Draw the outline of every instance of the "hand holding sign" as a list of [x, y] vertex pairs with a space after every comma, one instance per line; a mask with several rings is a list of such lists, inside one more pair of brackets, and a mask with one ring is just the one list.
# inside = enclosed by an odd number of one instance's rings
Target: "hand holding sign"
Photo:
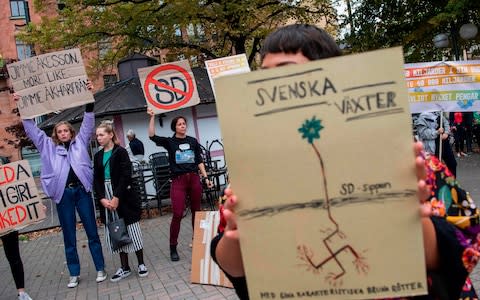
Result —
[[156, 113], [171, 111], [196, 105], [200, 102], [194, 77], [187, 60], [172, 63], [166, 64], [146, 68], [138, 69], [139, 76], [148, 106]]

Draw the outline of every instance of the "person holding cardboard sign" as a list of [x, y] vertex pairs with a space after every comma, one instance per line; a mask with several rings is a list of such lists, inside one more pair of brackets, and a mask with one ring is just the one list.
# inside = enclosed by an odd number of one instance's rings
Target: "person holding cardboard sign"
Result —
[[[135, 252], [138, 262], [138, 275], [145, 278], [148, 274], [148, 270], [144, 263], [143, 254], [143, 239], [139, 221], [141, 216], [140, 201], [137, 194], [133, 191], [131, 175], [132, 173], [132, 166], [126, 149], [118, 145], [119, 141], [112, 125], [104, 121], [96, 128], [96, 137], [99, 144], [103, 148], [95, 154], [94, 161], [94, 187], [96, 199], [104, 208], [100, 210], [102, 221], [106, 224], [105, 229], [105, 239], [111, 253], [119, 253], [121, 262], [121, 266], [111, 278], [111, 282], [116, 282], [131, 275], [131, 270], [128, 261], [128, 253]], [[117, 249], [114, 248], [112, 242], [109, 223], [115, 213], [123, 221], [131, 241], [131, 243], [122, 246]]]
[[[97, 230], [94, 202], [90, 194], [92, 190], [93, 176], [90, 157], [88, 152], [90, 139], [93, 134], [95, 126], [93, 109], [95, 103], [88, 103], [86, 107], [83, 120], [78, 135], [70, 123], [63, 121], [56, 124], [53, 129], [52, 136], [48, 137], [45, 132], [38, 128], [33, 119], [22, 119], [23, 125], [26, 133], [40, 153], [42, 165], [41, 172], [41, 181], [44, 192], [56, 203], [59, 220], [63, 234], [67, 264], [70, 276], [67, 286], [71, 289], [79, 285], [80, 263], [77, 250], [76, 231], [76, 210], [79, 215], [88, 238], [89, 247], [97, 273], [96, 282], [100, 283], [106, 279], [108, 274], [103, 270], [105, 266], [101, 243]], [[89, 80], [87, 86], [89, 90], [93, 90], [93, 86]], [[18, 102], [19, 96], [14, 93], [14, 99]]]
[[171, 123], [171, 129], [174, 133], [173, 137], [162, 137], [155, 135], [154, 114], [152, 109], [148, 108], [147, 112], [150, 116], [149, 129], [149, 137], [158, 146], [162, 146], [168, 151], [169, 155], [170, 170], [172, 181], [170, 192], [172, 203], [173, 214], [170, 229], [170, 255], [172, 261], [178, 261], [179, 257], [177, 250], [177, 241], [180, 229], [180, 225], [185, 205], [186, 196], [190, 197], [192, 217], [192, 227], [194, 227], [195, 212], [200, 209], [202, 190], [201, 181], [198, 172], [200, 171], [204, 181], [210, 189], [214, 184], [208, 179], [202, 157], [199, 142], [194, 138], [186, 135], [186, 119], [180, 116], [173, 119]]
[[[420, 203], [426, 266], [428, 273], [428, 286], [429, 294], [425, 299], [459, 299], [466, 290], [461, 288], [468, 282], [467, 275], [474, 267], [480, 257], [479, 231], [480, 231], [478, 210], [468, 194], [459, 187], [455, 179], [445, 166], [433, 157], [424, 156], [422, 143], [415, 143], [414, 148], [416, 157], [415, 164], [417, 180], [417, 196]], [[311, 61], [340, 55], [340, 50], [331, 37], [324, 31], [314, 26], [306, 25], [290, 25], [281, 28], [268, 36], [262, 48], [262, 68], [273, 68], [291, 64], [302, 64]], [[241, 299], [249, 299], [239, 238], [242, 234], [241, 228], [237, 228], [237, 217], [236, 210], [239, 200], [230, 188], [225, 193], [225, 205], [221, 210], [221, 221], [218, 234], [211, 242], [211, 255], [230, 279]], [[469, 298], [476, 293], [471, 289]], [[265, 298], [272, 299], [267, 291]]]

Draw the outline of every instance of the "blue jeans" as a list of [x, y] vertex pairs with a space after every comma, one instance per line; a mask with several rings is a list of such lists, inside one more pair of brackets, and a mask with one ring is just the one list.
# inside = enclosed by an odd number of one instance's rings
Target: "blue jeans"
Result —
[[91, 196], [86, 191], [82, 185], [65, 189], [61, 202], [57, 205], [57, 209], [59, 221], [62, 228], [65, 248], [65, 253], [70, 276], [79, 276], [80, 272], [80, 264], [77, 250], [76, 231], [76, 219], [75, 208], [79, 215], [87, 236], [90, 251], [97, 271], [104, 270], [104, 259], [100, 239], [97, 230], [94, 205]]

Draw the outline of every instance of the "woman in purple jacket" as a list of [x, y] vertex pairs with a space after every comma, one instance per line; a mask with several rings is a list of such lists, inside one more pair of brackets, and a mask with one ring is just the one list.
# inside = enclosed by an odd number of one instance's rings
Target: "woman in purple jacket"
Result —
[[[27, 135], [35, 145], [41, 156], [41, 183], [44, 191], [56, 204], [58, 215], [64, 238], [65, 252], [70, 278], [67, 286], [72, 289], [78, 285], [80, 272], [80, 264], [77, 251], [76, 234], [76, 219], [75, 210], [78, 212], [88, 238], [89, 247], [97, 273], [96, 282], [102, 282], [108, 277], [104, 269], [104, 259], [100, 240], [97, 229], [94, 203], [91, 196], [93, 177], [92, 163], [88, 152], [90, 139], [93, 135], [95, 127], [93, 108], [93, 102], [87, 105], [78, 135], [70, 123], [62, 121], [55, 125], [51, 137], [47, 136], [44, 131], [40, 130], [32, 119], [23, 119], [23, 125]], [[93, 87], [90, 82], [86, 85], [90, 91]], [[14, 100], [19, 100], [17, 95]]]

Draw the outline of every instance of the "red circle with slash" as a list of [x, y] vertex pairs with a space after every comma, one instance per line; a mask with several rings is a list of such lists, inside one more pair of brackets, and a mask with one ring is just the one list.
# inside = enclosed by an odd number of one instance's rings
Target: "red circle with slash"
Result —
[[[144, 88], [147, 101], [154, 106], [159, 109], [168, 110], [177, 108], [189, 102], [192, 97], [194, 90], [193, 78], [190, 75], [188, 71], [181, 67], [177, 65], [171, 64], [163, 65], [155, 69], [150, 73], [147, 76], [144, 84]], [[158, 103], [152, 96], [149, 88], [152, 84], [162, 88], [163, 89], [175, 93], [185, 96], [182, 100], [169, 105]], [[173, 74], [177, 75], [181, 75], [185, 78], [185, 82], [187, 83], [186, 91], [184, 91], [159, 81], [154, 77], [164, 72], [168, 72], [169, 75], [172, 75], [172, 70], [177, 71]]]

